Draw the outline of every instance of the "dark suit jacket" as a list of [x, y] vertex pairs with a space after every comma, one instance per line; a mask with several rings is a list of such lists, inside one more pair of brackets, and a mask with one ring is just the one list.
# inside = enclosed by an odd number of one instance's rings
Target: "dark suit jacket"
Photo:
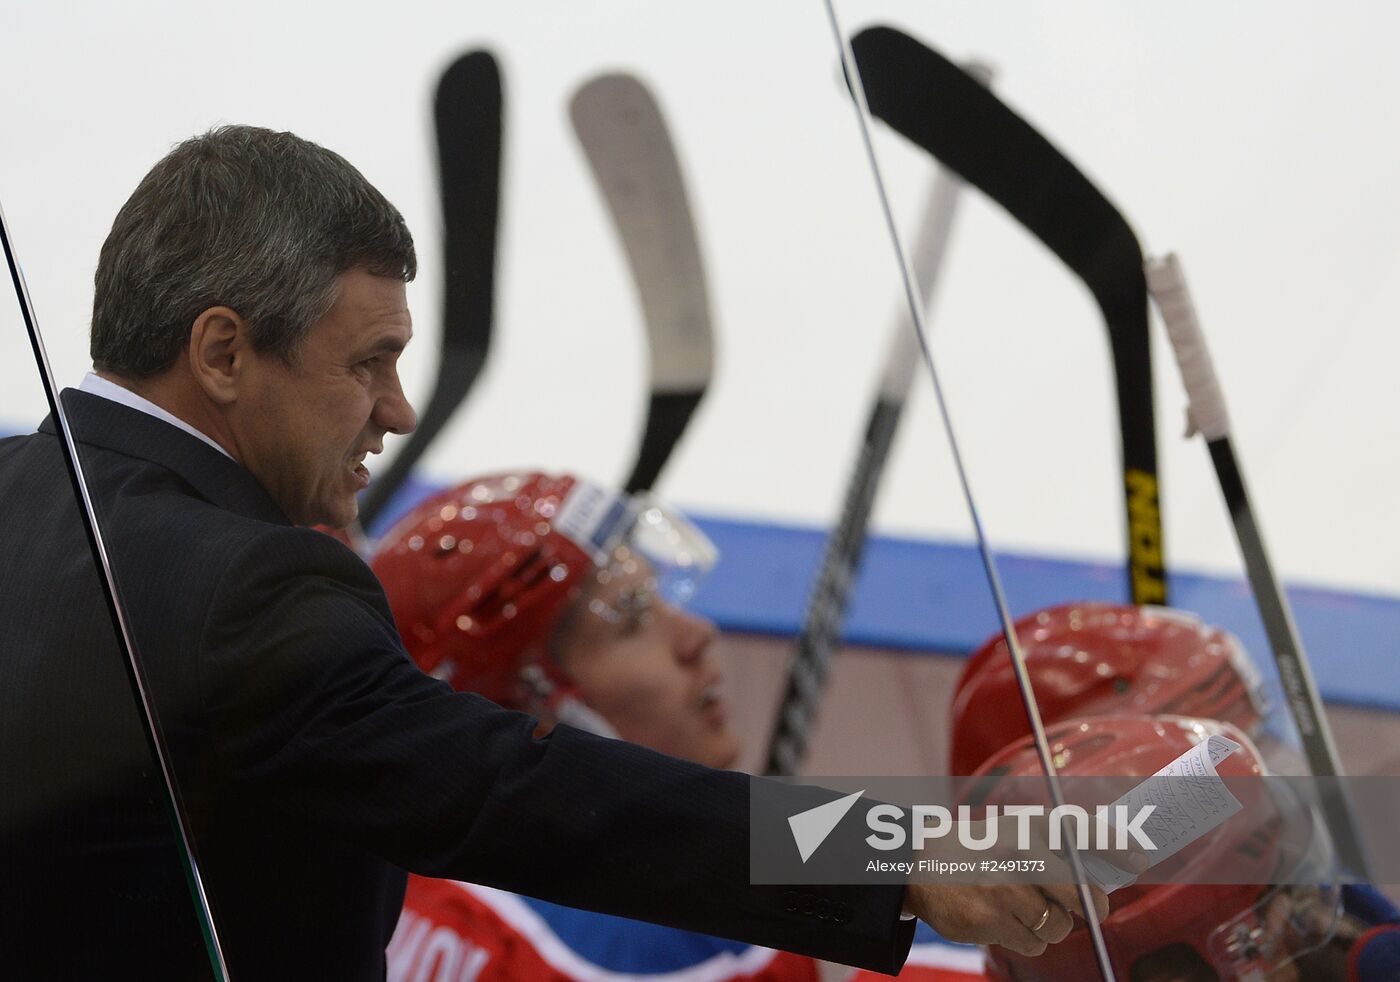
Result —
[[[565, 727], [536, 740], [531, 719], [426, 677], [406, 657], [379, 584], [358, 557], [328, 536], [292, 526], [249, 472], [203, 443], [157, 419], [82, 392], [64, 396], [194, 837], [197, 857], [234, 979], [374, 979], [384, 972], [383, 951], [399, 910], [406, 870], [479, 882], [560, 902], [892, 971], [907, 952], [913, 926], [897, 922], [900, 888], [843, 888], [826, 891], [851, 914], [842, 926], [796, 910], [781, 888], [748, 885], [748, 776], [711, 770]], [[68, 947], [46, 955], [60, 977], [105, 964], [100, 975], [187, 976], [199, 963], [199, 942], [155, 778], [50, 422], [38, 434], [0, 441], [0, 610], [0, 773], [17, 777], [0, 817], [0, 973], [37, 947], [56, 912], [69, 912]], [[89, 929], [106, 951], [88, 951]]]

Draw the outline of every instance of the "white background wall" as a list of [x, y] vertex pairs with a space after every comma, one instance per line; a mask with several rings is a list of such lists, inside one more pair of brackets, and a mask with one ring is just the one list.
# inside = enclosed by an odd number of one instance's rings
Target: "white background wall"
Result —
[[[32, 4], [0, 0], [0, 190], [60, 379], [73, 384], [86, 367], [85, 332], [96, 253], [115, 211], [145, 171], [173, 142], [224, 121], [289, 128], [344, 153], [402, 209], [418, 237], [422, 275], [409, 290], [420, 336], [403, 365], [410, 394], [425, 399], [434, 368], [441, 261], [428, 97], [441, 67], [467, 47], [489, 45], [506, 72], [507, 137], [496, 343], [486, 375], [427, 463], [441, 477], [541, 463], [619, 481], [628, 472], [644, 403], [642, 327], [622, 259], [567, 125], [564, 105], [576, 84], [601, 69], [630, 68], [654, 85], [680, 144], [706, 250], [722, 347], [711, 393], [662, 484], [673, 499], [711, 511], [823, 524], [836, 512], [894, 311], [898, 283], [819, 2], [520, 2]], [[1400, 151], [1392, 104], [1400, 89], [1400, 7], [1376, 3], [847, 1], [840, 6], [848, 28], [893, 22], [956, 58], [979, 56], [998, 66], [997, 92], [1063, 148], [1121, 207], [1149, 249], [1182, 253], [1233, 411], [1238, 443], [1280, 568], [1293, 579], [1400, 594], [1400, 520], [1391, 503], [1400, 472], [1400, 347], [1391, 307], [1400, 268]], [[1115, 432], [1106, 346], [1095, 306], [1070, 274], [990, 203], [967, 200], [933, 315], [935, 350], [994, 544], [1066, 555], [1112, 557], [1121, 550]], [[1203, 445], [1178, 439], [1182, 402], [1173, 364], [1157, 349], [1169, 562], [1200, 569], [1238, 568]], [[967, 538], [968, 531], [928, 392], [920, 391], [901, 436], [875, 517], [884, 531]], [[12, 304], [0, 301], [0, 421], [35, 421], [44, 410]], [[880, 142], [901, 214], [914, 216], [930, 167], [887, 133]]]

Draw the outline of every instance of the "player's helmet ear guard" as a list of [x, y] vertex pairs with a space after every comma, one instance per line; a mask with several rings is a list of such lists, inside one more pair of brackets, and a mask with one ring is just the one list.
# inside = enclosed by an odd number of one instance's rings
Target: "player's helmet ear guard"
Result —
[[[1083, 602], [1042, 609], [1017, 621], [1016, 630], [1045, 725], [1072, 717], [1113, 714], [1174, 714], [1228, 721], [1253, 735], [1265, 711], [1259, 675], [1233, 634], [1207, 625], [1190, 613], [1158, 607]], [[1004, 745], [1030, 732], [1005, 640], [999, 634], [982, 645], [965, 663], [955, 690], [951, 723], [950, 772], [965, 776]]]
[[[1261, 979], [1330, 939], [1341, 909], [1338, 888], [1318, 885], [1334, 873], [1331, 845], [1311, 808], [1285, 798], [1289, 789], [1271, 782], [1239, 782], [1251, 791], [1242, 809], [1206, 838], [1189, 845], [1154, 868], [1153, 883], [1133, 883], [1113, 892], [1111, 913], [1102, 926], [1112, 965], [1119, 979], [1157, 977], [1151, 969], [1168, 972], [1160, 977], [1213, 977], [1223, 981]], [[1261, 778], [1267, 773], [1258, 751], [1244, 732], [1225, 722], [1168, 716], [1107, 716], [1065, 721], [1046, 729], [1052, 756], [1062, 777], [1115, 776], [1148, 778], [1210, 736], [1222, 736], [1241, 745], [1216, 768], [1222, 779]], [[1080, 982], [1095, 962], [1088, 929], [1077, 919], [1070, 936], [1033, 959], [996, 946], [987, 950], [987, 977], [1005, 982]], [[1034, 777], [1043, 773], [1030, 736], [998, 752], [977, 770], [983, 803], [995, 802], [1003, 779]], [[1244, 882], [1212, 883], [1208, 872], [1227, 867]]]
[[579, 592], [618, 565], [645, 562], [667, 599], [686, 600], [717, 559], [713, 545], [692, 523], [648, 496], [630, 496], [614, 493], [571, 475], [516, 473], [474, 479], [427, 499], [397, 523], [378, 544], [370, 564], [384, 586], [406, 648], [420, 668], [460, 690], [474, 691], [510, 707], [530, 707], [535, 697], [569, 687], [569, 681], [548, 656], [549, 640]]

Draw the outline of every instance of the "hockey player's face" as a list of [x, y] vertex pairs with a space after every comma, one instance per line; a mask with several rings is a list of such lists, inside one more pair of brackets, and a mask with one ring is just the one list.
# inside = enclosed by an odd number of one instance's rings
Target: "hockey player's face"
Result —
[[614, 569], [606, 581], [591, 586], [580, 600], [580, 616], [571, 618], [556, 648], [561, 668], [577, 682], [580, 697], [625, 739], [662, 752], [716, 767], [732, 766], [739, 754], [738, 739], [730, 727], [727, 708], [720, 694], [721, 672], [713, 660], [709, 648], [717, 633], [714, 625], [659, 598], [652, 591], [651, 571], [643, 563], [628, 569]]
[[403, 394], [397, 375], [397, 359], [412, 334], [403, 281], [355, 270], [340, 276], [340, 296], [327, 314], [312, 326], [299, 354], [290, 365], [273, 355], [253, 355], [254, 369], [240, 398], [239, 459], [250, 469], [293, 522], [305, 525], [320, 523], [341, 529], [357, 516], [356, 494], [370, 482], [365, 455], [380, 452], [385, 432], [406, 433], [416, 425], [415, 414]]

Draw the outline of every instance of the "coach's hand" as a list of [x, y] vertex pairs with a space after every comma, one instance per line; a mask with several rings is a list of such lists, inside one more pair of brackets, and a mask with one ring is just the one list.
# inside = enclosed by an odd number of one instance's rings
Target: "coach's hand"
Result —
[[[1034, 882], [972, 883], [911, 881], [906, 891], [905, 912], [921, 918], [950, 941], [998, 945], [1032, 957], [1068, 936], [1074, 925], [1072, 914], [1102, 922], [1111, 909], [1107, 895], [1097, 884], [1088, 886], [1093, 910], [1083, 911], [1073, 872], [1065, 856], [1048, 848], [1049, 824], [1044, 817], [1027, 822], [1024, 845], [1018, 842], [1020, 825], [1007, 816], [1000, 816], [991, 847], [970, 852], [957, 836], [943, 837], [917, 855], [959, 862], [975, 869], [984, 860], [1038, 860], [1041, 865]], [[1093, 853], [1119, 869], [1141, 871], [1148, 867], [1148, 857], [1134, 845], [1124, 849], [1083, 851], [1081, 859]], [[972, 841], [987, 842], [987, 823], [976, 821]]]
[[[1071, 912], [1084, 916], [1076, 888], [1072, 883], [1039, 885], [1023, 884], [988, 885], [909, 883], [903, 909], [927, 923], [948, 940], [967, 943], [1000, 945], [1023, 955], [1040, 955], [1048, 945], [1064, 940], [1073, 927]], [[1089, 915], [1101, 922], [1110, 908], [1107, 896], [1098, 886], [1090, 886], [1094, 909]]]

